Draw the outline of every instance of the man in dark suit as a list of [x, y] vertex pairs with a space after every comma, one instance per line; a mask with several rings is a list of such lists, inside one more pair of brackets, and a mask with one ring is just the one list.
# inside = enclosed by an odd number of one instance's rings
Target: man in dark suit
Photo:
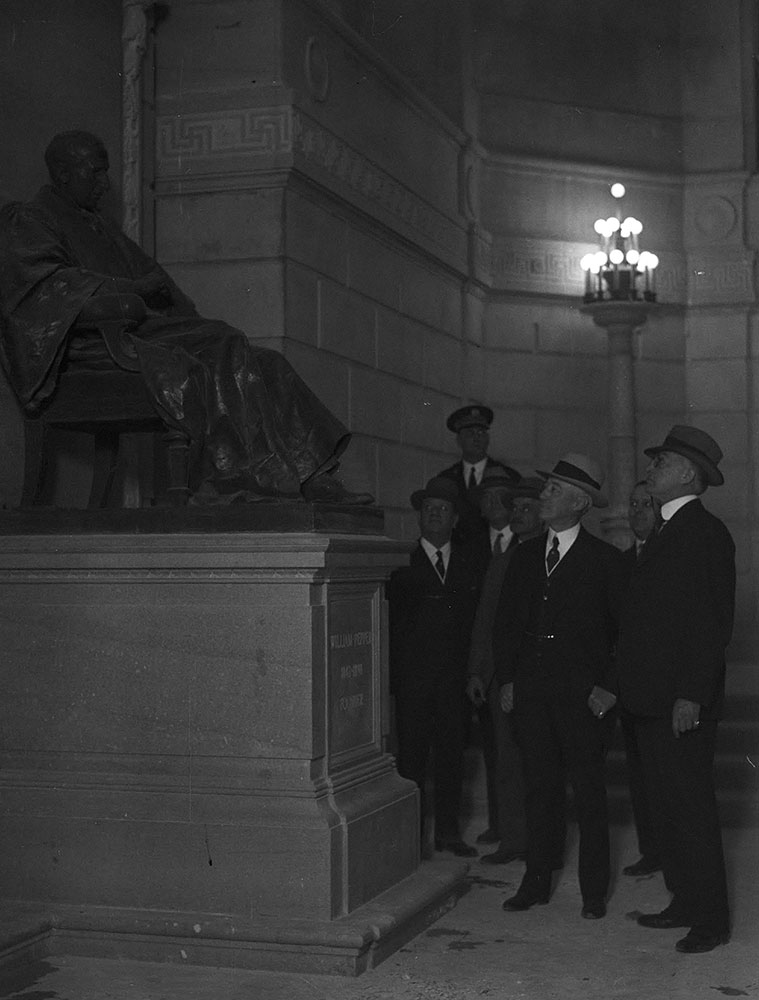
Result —
[[488, 452], [490, 438], [489, 430], [493, 420], [493, 411], [488, 407], [477, 404], [461, 407], [447, 417], [446, 426], [455, 434], [462, 456], [461, 460], [443, 470], [437, 474], [455, 482], [461, 494], [461, 511], [454, 535], [455, 541], [476, 545], [486, 539], [488, 525], [480, 510], [479, 501], [474, 491], [481, 482], [487, 469], [499, 467], [515, 486], [520, 480], [520, 474], [514, 469], [489, 457]]
[[706, 432], [690, 426], [674, 426], [662, 445], [645, 450], [651, 461], [645, 473], [649, 493], [661, 501], [662, 529], [647, 542], [634, 569], [622, 614], [618, 653], [620, 699], [634, 720], [646, 791], [655, 825], [666, 885], [673, 897], [663, 912], [639, 916], [641, 926], [668, 929], [688, 926], [689, 931], [675, 946], [682, 953], [703, 953], [728, 940], [729, 912], [722, 844], [712, 771], [717, 725], [724, 696], [725, 650], [732, 633], [735, 593], [735, 545], [725, 525], [703, 507], [700, 497], [708, 486], [722, 485], [724, 478], [718, 467], [723, 452]]
[[517, 893], [502, 904], [506, 910], [526, 910], [536, 903], [548, 903], [557, 847], [557, 831], [562, 828], [566, 806], [566, 779], [572, 786], [579, 827], [579, 881], [583, 901], [582, 916], [593, 920], [605, 916], [610, 873], [609, 840], [604, 764], [609, 711], [614, 707], [613, 651], [618, 627], [618, 612], [626, 581], [621, 552], [583, 529], [580, 522], [591, 507], [609, 505], [602, 492], [602, 474], [596, 462], [583, 454], [566, 454], [550, 472], [538, 473], [547, 480], [541, 495], [541, 515], [550, 531], [515, 548], [506, 572], [494, 630], [494, 654], [504, 711], [514, 711], [514, 725], [524, 764], [527, 828], [527, 867]]
[[464, 711], [467, 654], [479, 594], [480, 574], [463, 549], [450, 541], [460, 505], [458, 486], [448, 478], [436, 477], [411, 496], [411, 506], [419, 512], [421, 540], [411, 555], [409, 566], [394, 570], [389, 583], [391, 688], [395, 697], [399, 774], [416, 782], [422, 795], [422, 850], [424, 854], [424, 794], [428, 760], [432, 752], [434, 781], [435, 849], [468, 858], [478, 853], [461, 839], [459, 817], [463, 775]]
[[515, 545], [542, 533], [538, 498], [544, 483], [538, 477], [524, 478], [515, 486], [511, 486], [511, 479], [495, 468], [487, 471], [478, 489], [482, 513], [490, 524], [489, 539], [490, 556], [480, 596], [469, 652], [467, 694], [480, 713], [483, 748], [487, 781], [489, 826], [477, 842], [500, 844], [495, 851], [481, 857], [484, 864], [504, 864], [524, 856], [526, 839], [521, 755], [514, 741], [511, 719], [500, 708], [500, 692], [495, 673], [492, 641], [494, 620], [505, 573]]
[[[644, 786], [640, 756], [633, 717], [620, 706], [620, 721], [625, 747], [631, 803], [640, 856], [637, 861], [624, 867], [622, 874], [633, 877], [645, 877], [662, 869], [654, 827]], [[633, 543], [624, 553], [626, 567], [631, 575], [646, 540], [657, 530], [660, 523], [660, 502], [649, 494], [645, 480], [641, 480], [632, 489], [628, 503], [628, 521], [635, 538]]]

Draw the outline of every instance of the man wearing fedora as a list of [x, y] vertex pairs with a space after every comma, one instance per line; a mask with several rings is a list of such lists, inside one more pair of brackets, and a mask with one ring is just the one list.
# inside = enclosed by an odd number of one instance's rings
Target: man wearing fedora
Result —
[[515, 730], [524, 765], [527, 830], [527, 866], [517, 893], [502, 904], [505, 910], [518, 911], [549, 902], [552, 870], [556, 865], [558, 831], [564, 829], [567, 779], [572, 787], [579, 828], [579, 882], [583, 902], [582, 916], [591, 920], [605, 917], [610, 871], [610, 852], [604, 767], [605, 748], [608, 744], [609, 713], [615, 703], [614, 655], [619, 609], [627, 580], [621, 552], [583, 529], [580, 522], [592, 506], [607, 507], [600, 467], [586, 455], [571, 453], [562, 456], [551, 472], [538, 472], [546, 480], [541, 495], [541, 515], [549, 531], [515, 548], [505, 575], [494, 628], [494, 655], [504, 711], [513, 712]]
[[487, 782], [489, 828], [476, 839], [483, 843], [499, 843], [496, 850], [481, 857], [484, 864], [504, 864], [524, 856], [526, 839], [521, 755], [514, 741], [511, 720], [501, 709], [499, 688], [495, 675], [492, 645], [494, 619], [504, 577], [514, 546], [543, 532], [538, 499], [544, 482], [536, 477], [525, 477], [513, 486], [510, 477], [498, 468], [489, 468], [476, 491], [480, 504], [480, 508], [489, 525], [489, 558], [477, 610], [469, 654], [467, 693], [479, 714]]
[[446, 477], [435, 477], [410, 497], [411, 506], [419, 512], [420, 541], [412, 552], [409, 565], [393, 571], [389, 583], [391, 689], [395, 698], [399, 774], [416, 782], [421, 792], [422, 851], [424, 855], [425, 786], [429, 757], [433, 759], [435, 849], [464, 857], [476, 856], [476, 850], [462, 841], [459, 824], [463, 773], [464, 715], [467, 652], [478, 599], [481, 575], [465, 549], [451, 540], [461, 503], [457, 484]]
[[494, 417], [492, 409], [477, 403], [459, 408], [449, 415], [446, 422], [447, 428], [456, 435], [457, 444], [461, 451], [461, 460], [442, 470], [438, 475], [453, 480], [458, 487], [462, 498], [460, 515], [454, 535], [457, 540], [471, 544], [481, 543], [487, 534], [487, 523], [481, 513], [478, 498], [473, 492], [480, 483], [487, 470], [498, 467], [513, 485], [519, 482], [520, 474], [514, 469], [488, 456], [490, 437], [489, 431]]
[[675, 425], [660, 446], [647, 448], [646, 484], [650, 494], [661, 502], [662, 528], [647, 541], [634, 568], [622, 614], [618, 651], [620, 702], [633, 719], [647, 797], [650, 804], [666, 885], [673, 897], [663, 912], [641, 915], [637, 922], [645, 927], [662, 929], [689, 928], [688, 933], [675, 944], [678, 952], [704, 953], [727, 941], [730, 927], [724, 859], [712, 772], [717, 724], [724, 696], [725, 651], [732, 633], [735, 592], [735, 545], [725, 525], [703, 507], [700, 497], [709, 486], [720, 486], [725, 481], [718, 466], [723, 454], [711, 436], [695, 427]]

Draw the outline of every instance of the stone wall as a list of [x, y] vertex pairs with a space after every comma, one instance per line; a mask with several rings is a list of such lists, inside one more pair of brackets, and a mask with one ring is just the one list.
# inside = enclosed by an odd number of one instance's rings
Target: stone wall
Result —
[[[751, 580], [756, 557], [755, 251], [757, 243], [756, 116], [751, 55], [757, 32], [754, 4], [733, 0], [714, 8], [704, 0], [683, 0], [677, 5], [611, 3], [585, 13], [564, 0], [522, 6], [451, 1], [431, 6], [377, 1], [371, 11], [339, 0], [172, 0], [150, 38], [145, 113], [147, 203], [144, 239], [207, 314], [221, 316], [284, 353], [355, 434], [342, 471], [350, 487], [371, 490], [388, 510], [388, 532], [410, 537], [416, 526], [406, 503], [410, 492], [457, 454], [443, 419], [459, 403], [474, 398], [495, 407], [492, 452], [527, 472], [550, 463], [566, 448], [588, 449], [604, 459], [607, 435], [606, 337], [578, 310], [583, 289], [578, 258], [594, 245], [593, 220], [613, 210], [607, 184], [619, 179], [629, 188], [624, 209], [643, 219], [645, 242], [660, 255], [660, 307], [635, 338], [636, 419], [640, 451], [680, 419], [699, 423], [722, 441], [730, 490], [709, 493], [708, 504], [727, 519], [741, 549], [741, 621], [754, 622], [756, 597]], [[119, 4], [111, 0], [86, 17], [73, 2], [56, 6], [58, 30], [37, 26], [33, 48], [80, 67], [47, 102], [10, 112], [20, 154], [11, 173], [9, 152], [0, 154], [0, 188], [6, 197], [30, 196], [42, 171], [35, 136], [84, 119], [117, 150]], [[29, 56], [36, 6], [11, 0], [1, 12], [16, 38], [3, 70], [19, 93], [41, 83]], [[13, 460], [5, 465], [2, 498], [13, 500], [19, 451], [12, 419], [2, 433]]]

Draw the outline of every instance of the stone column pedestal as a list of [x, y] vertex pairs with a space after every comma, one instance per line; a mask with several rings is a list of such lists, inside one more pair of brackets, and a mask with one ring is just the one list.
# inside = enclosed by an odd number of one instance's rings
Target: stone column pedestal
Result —
[[399, 777], [384, 745], [389, 726], [383, 584], [393, 567], [406, 560], [404, 544], [376, 536], [230, 532], [222, 534], [5, 536], [0, 560], [0, 625], [3, 643], [0, 766], [0, 881], [5, 899], [43, 904], [59, 949], [163, 959], [357, 973], [454, 903], [462, 866], [419, 866], [418, 794], [415, 786]]
[[636, 479], [637, 451], [634, 376], [632, 340], [634, 331], [645, 324], [651, 305], [644, 301], [611, 301], [588, 304], [580, 311], [592, 317], [594, 323], [608, 331], [608, 397], [609, 441], [607, 479], [609, 508], [602, 522], [608, 540], [623, 550], [632, 544], [633, 536], [629, 528], [627, 514], [628, 498]]

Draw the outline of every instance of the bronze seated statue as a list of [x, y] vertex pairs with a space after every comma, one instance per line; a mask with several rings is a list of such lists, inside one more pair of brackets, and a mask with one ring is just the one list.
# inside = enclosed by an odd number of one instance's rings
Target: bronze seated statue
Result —
[[102, 320], [123, 320], [133, 326], [120, 345], [133, 355], [154, 409], [166, 426], [183, 434], [199, 457], [192, 503], [212, 503], [273, 498], [341, 503], [372, 503], [371, 495], [349, 493], [333, 473], [350, 438], [349, 432], [313, 393], [279, 352], [256, 346], [241, 332], [219, 320], [204, 319], [167, 273], [98, 208], [109, 187], [107, 153], [101, 140], [85, 131], [56, 135], [44, 153], [51, 181], [30, 203], [11, 203], [0, 210], [0, 360], [26, 414], [35, 414], [45, 407], [55, 393], [62, 369], [112, 366], [114, 357], [101, 337], [93, 337], [87, 330]]

